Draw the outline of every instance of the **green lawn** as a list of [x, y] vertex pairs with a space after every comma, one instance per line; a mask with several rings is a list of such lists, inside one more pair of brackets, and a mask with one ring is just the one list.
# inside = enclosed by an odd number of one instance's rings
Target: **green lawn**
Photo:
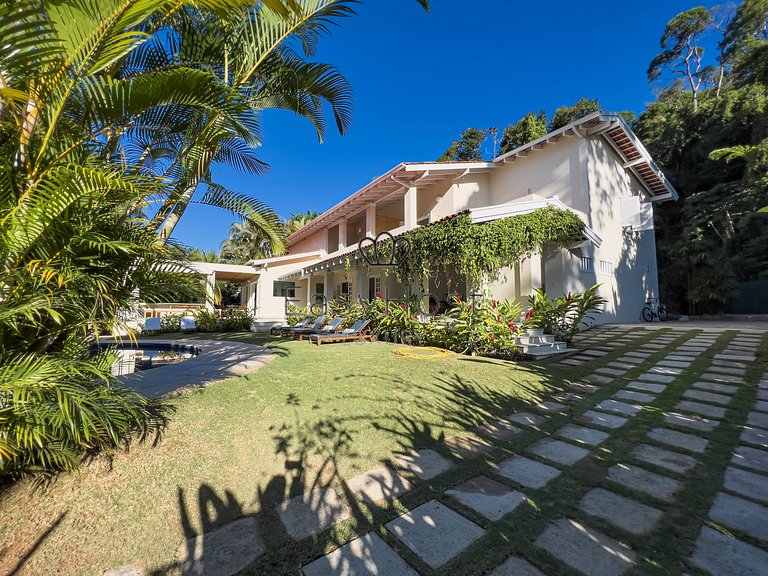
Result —
[[176, 549], [187, 535], [211, 529], [241, 515], [270, 509], [286, 495], [300, 493], [316, 482], [331, 482], [336, 474], [346, 479], [388, 460], [404, 450], [432, 445], [491, 417], [503, 416], [532, 402], [562, 381], [557, 370], [524, 364], [457, 356], [434, 360], [407, 359], [393, 353], [396, 346], [384, 343], [311, 346], [307, 343], [275, 341], [255, 335], [222, 336], [272, 345], [280, 358], [248, 376], [227, 380], [175, 398], [177, 412], [158, 446], [141, 446], [115, 456], [111, 467], [103, 459], [86, 466], [78, 477], [61, 477], [48, 492], [32, 494], [28, 485], [20, 484], [3, 495], [0, 504], [0, 572], [6, 572], [28, 553], [22, 574], [99, 574], [105, 569], [135, 562], [162, 573], [171, 573]]

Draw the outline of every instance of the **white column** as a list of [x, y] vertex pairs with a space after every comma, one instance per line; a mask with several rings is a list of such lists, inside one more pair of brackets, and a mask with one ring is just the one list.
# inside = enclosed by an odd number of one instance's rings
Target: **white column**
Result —
[[543, 259], [541, 254], [533, 254], [530, 258], [531, 290], [543, 287], [544, 283], [543, 266]]
[[347, 235], [348, 223], [346, 219], [345, 219], [340, 222], [338, 227], [339, 231], [338, 238], [339, 238], [338, 243], [338, 249], [343, 250], [347, 245]]
[[411, 229], [416, 227], [418, 217], [417, 210], [417, 187], [410, 187], [404, 197], [404, 221], [407, 229]]
[[367, 287], [365, 268], [362, 263], [358, 262], [356, 266], [356, 275], [355, 286], [357, 298], [362, 300], [366, 299], [366, 294], [365, 296], [364, 291]]
[[208, 274], [205, 281], [206, 285], [206, 296], [205, 307], [207, 311], [214, 312], [215, 287], [216, 279], [215, 271], [214, 273]]
[[254, 313], [256, 306], [256, 296], [258, 288], [258, 282], [249, 282], [249, 295], [247, 305], [249, 312]]
[[376, 232], [376, 204], [372, 204], [366, 208], [366, 236], [371, 238], [375, 238]]
[[307, 307], [311, 307], [313, 304], [312, 297], [313, 299], [312, 284], [312, 279], [311, 275], [307, 275], [307, 282], [306, 299]]
[[327, 270], [324, 274], [324, 293], [325, 303], [331, 300], [333, 295], [332, 280], [333, 274]]

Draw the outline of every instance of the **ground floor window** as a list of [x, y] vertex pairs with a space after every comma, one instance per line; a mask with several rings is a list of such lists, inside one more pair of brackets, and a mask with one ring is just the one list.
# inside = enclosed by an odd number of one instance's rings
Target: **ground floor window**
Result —
[[273, 297], [287, 297], [294, 298], [296, 293], [296, 289], [295, 282], [275, 281], [273, 284]]

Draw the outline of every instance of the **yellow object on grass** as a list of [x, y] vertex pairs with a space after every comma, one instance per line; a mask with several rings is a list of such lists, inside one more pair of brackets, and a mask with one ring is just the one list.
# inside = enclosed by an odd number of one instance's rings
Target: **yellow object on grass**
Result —
[[447, 357], [454, 353], [450, 351], [435, 347], [419, 347], [408, 346], [395, 349], [394, 353], [403, 357], [413, 359], [435, 359]]

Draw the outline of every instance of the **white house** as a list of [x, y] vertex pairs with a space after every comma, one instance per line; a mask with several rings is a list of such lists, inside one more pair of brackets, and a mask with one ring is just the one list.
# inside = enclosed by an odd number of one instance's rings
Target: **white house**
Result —
[[[601, 322], [637, 322], [646, 298], [658, 296], [656, 249], [653, 225], [653, 204], [677, 199], [677, 194], [626, 122], [619, 115], [597, 112], [488, 162], [444, 163], [401, 163], [342, 201], [288, 238], [289, 255], [248, 262], [259, 275], [253, 296], [257, 326], [265, 327], [285, 320], [286, 295], [298, 305], [316, 304], [341, 295], [369, 300], [381, 291], [396, 299], [406, 291], [393, 275], [368, 266], [356, 252], [359, 240], [388, 230], [393, 236], [468, 210], [476, 223], [529, 212], [549, 204], [575, 212], [587, 225], [585, 243], [569, 249], [549, 249], [506, 270], [501, 280], [486, 287], [497, 298], [517, 298], [525, 301], [532, 288], [542, 286], [552, 296], [584, 290], [597, 283], [608, 302]], [[467, 289], [460, 279], [432, 278], [423, 287], [436, 300], [444, 299], [448, 284], [462, 293]]]

